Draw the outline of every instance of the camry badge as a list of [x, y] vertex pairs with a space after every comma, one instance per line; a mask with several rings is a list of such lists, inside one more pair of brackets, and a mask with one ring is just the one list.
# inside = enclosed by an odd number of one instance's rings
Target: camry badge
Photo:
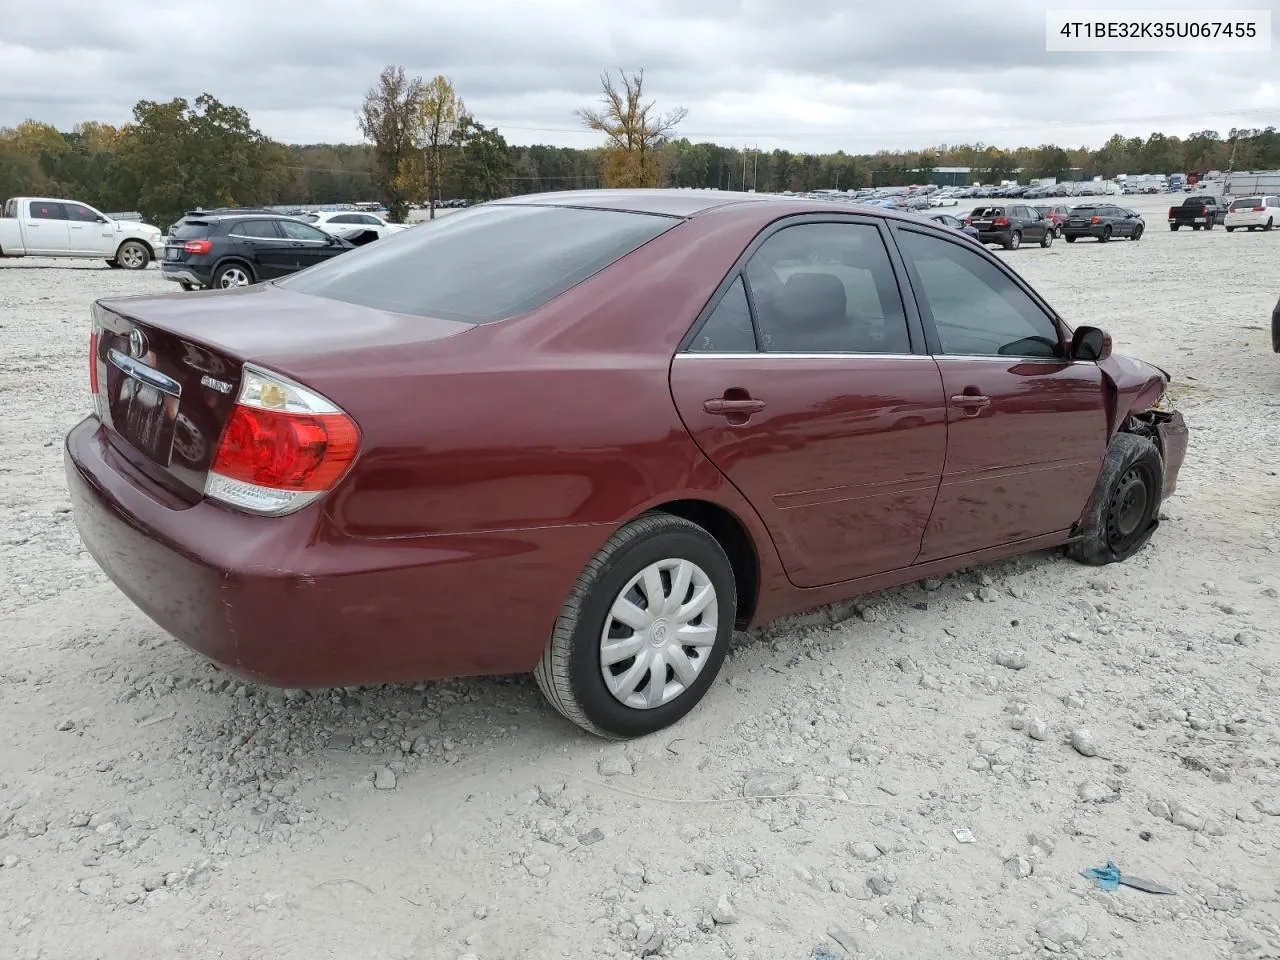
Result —
[[201, 384], [224, 394], [229, 394], [232, 388], [231, 383], [216, 379], [208, 375], [204, 375], [201, 379]]

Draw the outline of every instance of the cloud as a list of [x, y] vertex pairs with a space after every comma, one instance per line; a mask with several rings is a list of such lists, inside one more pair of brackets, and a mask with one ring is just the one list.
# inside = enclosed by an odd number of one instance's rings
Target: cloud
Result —
[[[384, 64], [401, 62], [411, 73], [448, 75], [480, 121], [498, 126], [511, 142], [589, 146], [597, 139], [579, 128], [573, 111], [596, 102], [602, 69], [646, 69], [646, 89], [662, 110], [684, 105], [690, 112], [680, 131], [691, 138], [796, 150], [861, 152], [978, 141], [1008, 146], [1049, 142], [1098, 145], [1114, 132], [1137, 136], [1263, 125], [1280, 115], [1273, 53], [1118, 54], [1045, 52], [1045, 8], [1082, 7], [1076, 0], [1032, 3], [992, 0], [865, 5], [833, 0], [636, 0], [623, 9], [609, 0], [470, 0], [455, 4], [401, 0], [220, 0], [216, 10], [187, 4], [100, 4], [67, 0], [0, 0], [0, 126], [35, 117], [65, 129], [84, 119], [125, 123], [136, 100], [195, 96], [204, 91], [248, 110], [256, 127], [285, 142], [357, 142], [356, 110]], [[1128, 0], [1127, 7], [1156, 7], [1147, 0]]]

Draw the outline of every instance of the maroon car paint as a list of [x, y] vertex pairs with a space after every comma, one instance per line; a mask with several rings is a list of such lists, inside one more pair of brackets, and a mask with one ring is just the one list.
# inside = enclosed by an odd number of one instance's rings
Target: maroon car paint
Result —
[[[824, 356], [793, 369], [784, 358], [756, 356], [735, 361], [677, 354], [681, 339], [745, 247], [774, 220], [789, 215], [869, 213], [820, 203], [641, 191], [522, 199], [698, 214], [524, 317], [477, 326], [381, 313], [264, 284], [241, 291], [106, 301], [118, 334], [137, 324], [158, 340], [229, 365], [247, 359], [318, 390], [356, 419], [364, 441], [359, 458], [339, 486], [321, 501], [285, 518], [250, 517], [188, 494], [196, 479], [179, 491], [92, 415], [67, 435], [66, 464], [74, 511], [86, 546], [121, 589], [165, 629], [214, 660], [255, 679], [288, 685], [323, 686], [529, 670], [536, 664], [572, 582], [614, 529], [651, 508], [693, 501], [731, 517], [750, 542], [753, 606], [741, 613], [746, 624], [975, 563], [1066, 542], [1092, 486], [1112, 422], [1149, 396], [1152, 367], [1137, 363], [1085, 364]], [[767, 397], [766, 409], [738, 427], [701, 406], [736, 389]], [[970, 387], [987, 391], [994, 409], [975, 418], [956, 410], [950, 399]], [[203, 442], [216, 447], [216, 423], [200, 421]], [[1182, 460], [1165, 455], [1173, 479]]]

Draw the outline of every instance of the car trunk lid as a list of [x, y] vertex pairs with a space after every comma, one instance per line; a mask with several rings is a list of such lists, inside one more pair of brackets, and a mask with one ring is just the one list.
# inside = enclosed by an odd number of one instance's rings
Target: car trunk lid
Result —
[[399, 315], [261, 285], [240, 290], [99, 301], [94, 306], [95, 409], [118, 447], [135, 466], [164, 488], [190, 502], [199, 501], [223, 431], [235, 407], [244, 362], [253, 362], [306, 383], [306, 371], [316, 366], [341, 367], [342, 357], [364, 350], [395, 351], [397, 347], [443, 338], [472, 328], [467, 323]]

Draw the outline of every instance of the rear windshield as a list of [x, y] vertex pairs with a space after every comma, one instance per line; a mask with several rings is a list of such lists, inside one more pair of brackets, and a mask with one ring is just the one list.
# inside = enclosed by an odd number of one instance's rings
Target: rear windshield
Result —
[[1211, 196], [1197, 196], [1195, 197], [1191, 197], [1184, 201], [1183, 205], [1190, 206], [1201, 206], [1214, 203], [1214, 198]]
[[495, 204], [475, 207], [396, 234], [278, 282], [293, 291], [397, 313], [474, 323], [495, 321], [533, 310], [679, 223], [679, 218], [627, 212], [518, 204]]
[[978, 207], [973, 210], [971, 217], [994, 217], [1004, 215], [1004, 207]]
[[1082, 215], [1091, 216], [1095, 214], [1095, 211], [1102, 209], [1092, 206], [1077, 206], [1071, 209], [1071, 215]]
[[192, 221], [188, 220], [176, 223], [170, 231], [172, 238], [182, 240], [207, 236], [210, 231], [210, 224], [206, 221]]
[[1230, 209], [1233, 211], [1244, 209], [1248, 209], [1257, 206], [1264, 206], [1263, 201], [1261, 197], [1251, 197], [1249, 198], [1241, 198], [1232, 202]]

